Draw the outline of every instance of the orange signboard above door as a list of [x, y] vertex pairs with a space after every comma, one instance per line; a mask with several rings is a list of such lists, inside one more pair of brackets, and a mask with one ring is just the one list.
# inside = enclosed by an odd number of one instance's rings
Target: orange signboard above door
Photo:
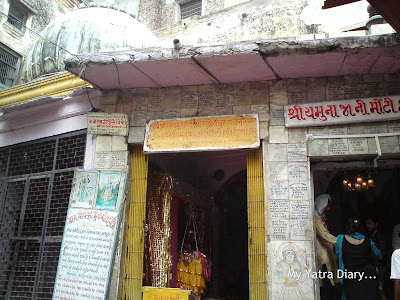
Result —
[[236, 116], [228, 116], [206, 117], [150, 121], [146, 127], [146, 135], [144, 145], [144, 152], [149, 153], [174, 152], [191, 151], [206, 151], [235, 149], [256, 148], [260, 146], [258, 115], [240, 115]]

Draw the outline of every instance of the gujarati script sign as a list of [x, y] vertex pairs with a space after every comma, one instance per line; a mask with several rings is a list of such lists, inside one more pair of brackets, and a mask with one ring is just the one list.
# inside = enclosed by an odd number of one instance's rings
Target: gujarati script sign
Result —
[[103, 300], [106, 296], [114, 250], [116, 236], [119, 220], [119, 213], [123, 197], [126, 178], [126, 172], [101, 171], [89, 170], [77, 170], [75, 173], [70, 198], [69, 208], [67, 214], [53, 295], [53, 299], [65, 299], [76, 300], [80, 299]]
[[107, 135], [114, 135], [127, 136], [129, 127], [128, 118], [128, 114], [116, 113], [88, 112], [88, 134]]
[[319, 126], [335, 124], [352, 123], [376, 121], [387, 120], [400, 119], [400, 95], [376, 98], [372, 98], [332, 101], [316, 103], [285, 105], [285, 123], [286, 127], [296, 127]]
[[199, 150], [223, 150], [228, 149], [251, 148], [259, 147], [259, 132], [258, 115], [241, 115], [237, 116], [208, 117], [167, 120], [159, 120], [151, 121], [146, 127], [146, 134], [144, 146], [144, 151], [153, 153], [162, 152], [192, 151]]

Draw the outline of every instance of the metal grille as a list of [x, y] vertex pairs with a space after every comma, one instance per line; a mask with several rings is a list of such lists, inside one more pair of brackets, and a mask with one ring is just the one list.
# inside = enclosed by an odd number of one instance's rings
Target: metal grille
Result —
[[13, 86], [16, 82], [20, 64], [20, 56], [1, 44], [0, 45], [0, 85], [4, 86], [9, 87]]
[[9, 9], [7, 22], [14, 26], [16, 28], [21, 31], [23, 31], [23, 25], [25, 25], [26, 15], [27, 17], [26, 13], [19, 8], [10, 3]]
[[193, 0], [188, 2], [180, 4], [180, 7], [181, 19], [184, 19], [195, 15], [199, 15], [200, 16], [202, 12], [202, 0]]
[[65, 220], [74, 170], [83, 165], [86, 135], [84, 131], [68, 134], [0, 149], [0, 299], [52, 299], [52, 296]]

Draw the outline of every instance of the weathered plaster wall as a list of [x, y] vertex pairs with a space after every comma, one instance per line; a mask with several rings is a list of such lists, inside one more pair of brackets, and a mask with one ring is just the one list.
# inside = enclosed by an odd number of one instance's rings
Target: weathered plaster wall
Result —
[[[247, 82], [236, 84], [179, 87], [159, 89], [145, 89], [121, 90], [115, 103], [104, 102], [100, 107], [106, 112], [129, 112], [131, 120], [129, 143], [143, 143], [144, 135], [144, 127], [147, 121], [157, 119], [235, 114], [259, 113], [261, 136], [263, 143], [266, 220], [266, 244], [268, 256], [268, 299], [282, 299], [282, 291], [294, 285], [285, 285], [285, 279], [280, 275], [285, 269], [284, 250], [293, 249], [301, 270], [315, 270], [314, 260], [313, 201], [312, 183], [310, 179], [310, 156], [328, 156], [332, 159], [350, 155], [358, 158], [361, 154], [376, 153], [375, 145], [367, 138], [356, 140], [354, 144], [350, 139], [341, 139], [317, 141], [307, 144], [306, 134], [329, 134], [342, 135], [347, 134], [400, 132], [400, 121], [347, 125], [289, 129], [284, 126], [283, 106], [287, 104], [315, 102], [344, 99], [396, 95], [400, 95], [400, 76], [382, 75], [367, 75], [338, 77], [293, 79], [265, 82]], [[315, 299], [316, 289], [316, 282], [304, 275], [300, 280], [293, 281], [302, 291], [305, 299]], [[382, 148], [384, 153], [400, 153], [398, 136], [382, 138]], [[365, 146], [362, 153], [359, 147], [360, 143]], [[339, 143], [342, 151], [337, 151]]]
[[[47, 24], [56, 18], [72, 10], [70, 1], [66, 0], [65, 1], [61, 0], [56, 1], [50, 0], [43, 0], [37, 1], [31, 0], [26, 2], [38, 13], [35, 15], [30, 15], [27, 20], [26, 27], [30, 28], [39, 33]], [[38, 37], [27, 29], [22, 33], [7, 22], [7, 17], [3, 15], [0, 15], [0, 42], [2, 43], [24, 57], [27, 55], [33, 42]], [[11, 0], [1, 0], [0, 5], [1, 11], [8, 14], [9, 6]]]
[[237, 5], [224, 8], [220, 5], [212, 5], [216, 10], [209, 10], [205, 7], [207, 13], [203, 16], [190, 18], [179, 22], [171, 27], [164, 27], [168, 24], [163, 24], [163, 28], [155, 32], [158, 38], [165, 42], [168, 46], [173, 38], [179, 38], [184, 45], [202, 45], [230, 43], [236, 41], [254, 40], [285, 39], [289, 38], [294, 39], [299, 36], [308, 36], [317, 34], [341, 32], [343, 28], [357, 28], [365, 24], [368, 19], [368, 14], [366, 8], [367, 2], [363, 1], [343, 6], [330, 10], [322, 10], [323, 0], [305, 0], [295, 1], [280, 0], [276, 1], [270, 0], [254, 0], [242, 2]]

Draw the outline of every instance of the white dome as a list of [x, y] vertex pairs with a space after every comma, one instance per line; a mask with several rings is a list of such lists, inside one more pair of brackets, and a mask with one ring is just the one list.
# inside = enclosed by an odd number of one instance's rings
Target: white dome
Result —
[[[89, 7], [73, 11], [51, 22], [40, 34], [43, 38], [56, 44], [74, 54], [81, 54], [101, 52], [134, 48], [141, 48], [157, 46], [159, 41], [148, 28], [128, 14], [111, 8], [95, 7]], [[26, 59], [23, 75], [23, 80], [27, 82], [48, 73], [53, 73], [64, 69], [64, 58], [66, 53], [60, 48], [55, 46], [39, 37], [34, 43]]]

